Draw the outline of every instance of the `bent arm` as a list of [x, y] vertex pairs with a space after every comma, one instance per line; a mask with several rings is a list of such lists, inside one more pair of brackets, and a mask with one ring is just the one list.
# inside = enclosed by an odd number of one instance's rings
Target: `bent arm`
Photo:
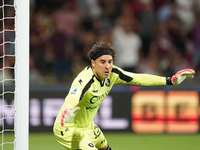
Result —
[[77, 98], [68, 96], [65, 98], [65, 101], [63, 105], [64, 108], [67, 109], [71, 109], [78, 105], [79, 101]]

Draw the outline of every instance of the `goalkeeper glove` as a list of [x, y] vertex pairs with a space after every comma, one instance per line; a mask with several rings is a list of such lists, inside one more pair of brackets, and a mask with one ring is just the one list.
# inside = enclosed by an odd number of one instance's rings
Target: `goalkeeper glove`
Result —
[[176, 74], [171, 77], [167, 77], [166, 79], [167, 85], [177, 85], [181, 83], [181, 82], [187, 78], [194, 78], [195, 71], [192, 69], [185, 69], [178, 71]]
[[74, 117], [78, 111], [79, 109], [80, 111], [80, 107], [76, 107], [72, 109], [68, 109], [64, 110], [63, 114], [62, 112], [61, 121], [61, 126], [64, 126], [66, 122], [67, 123], [70, 122]]

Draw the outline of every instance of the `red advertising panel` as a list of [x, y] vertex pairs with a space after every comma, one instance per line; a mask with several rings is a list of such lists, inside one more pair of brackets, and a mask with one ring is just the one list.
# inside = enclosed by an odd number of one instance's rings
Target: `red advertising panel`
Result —
[[169, 91], [167, 95], [167, 132], [170, 133], [194, 133], [198, 132], [199, 126], [198, 114], [199, 98], [198, 92], [194, 91]]
[[139, 91], [135, 93], [134, 94], [132, 98], [132, 130], [137, 133], [160, 133], [164, 132], [164, 121], [165, 113], [164, 109], [165, 103], [165, 92], [161, 91]]

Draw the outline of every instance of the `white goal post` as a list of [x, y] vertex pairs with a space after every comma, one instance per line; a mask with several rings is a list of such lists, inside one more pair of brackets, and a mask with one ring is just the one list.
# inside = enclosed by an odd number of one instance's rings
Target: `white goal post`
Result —
[[15, 50], [16, 54], [15, 79], [15, 100], [16, 106], [15, 111], [16, 109], [15, 128], [15, 140], [14, 149], [17, 150], [28, 150], [29, 148], [29, 0], [15, 0], [15, 7], [16, 11], [15, 20], [15, 27], [16, 37]]

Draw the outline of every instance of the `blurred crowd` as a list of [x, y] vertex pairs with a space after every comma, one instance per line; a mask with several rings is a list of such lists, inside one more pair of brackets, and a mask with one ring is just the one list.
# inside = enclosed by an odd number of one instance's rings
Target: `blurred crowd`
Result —
[[64, 85], [70, 83], [72, 80], [85, 66], [90, 64], [87, 58], [87, 53], [96, 41], [111, 42], [117, 53], [117, 57], [114, 64], [128, 71], [134, 72], [147, 73], [165, 76], [171, 76], [179, 70], [185, 68], [193, 68], [196, 72], [196, 76], [200, 76], [200, 0], [30, 0], [30, 85], [33, 86], [45, 86]]

